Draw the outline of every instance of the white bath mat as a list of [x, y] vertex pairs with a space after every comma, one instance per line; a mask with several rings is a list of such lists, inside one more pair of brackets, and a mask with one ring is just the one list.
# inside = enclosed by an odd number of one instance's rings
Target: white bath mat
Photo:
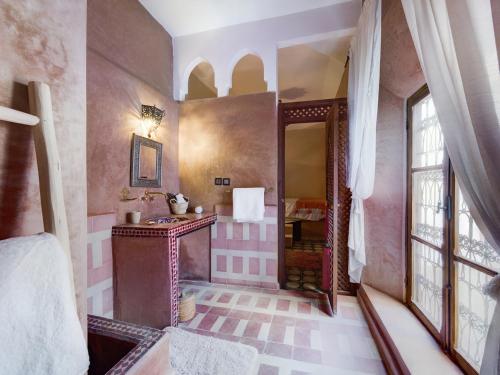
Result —
[[170, 327], [166, 329], [170, 334], [170, 351], [171, 363], [176, 375], [245, 375], [249, 375], [253, 373], [255, 369], [258, 354], [256, 349], [250, 346], [206, 336], [196, 334], [177, 328]]

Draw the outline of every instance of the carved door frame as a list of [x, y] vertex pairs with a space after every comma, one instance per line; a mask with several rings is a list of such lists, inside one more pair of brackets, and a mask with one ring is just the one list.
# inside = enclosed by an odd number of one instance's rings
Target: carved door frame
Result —
[[[329, 228], [327, 241], [333, 247], [331, 269], [332, 274], [329, 297], [334, 312], [336, 308], [336, 293], [352, 294], [354, 289], [347, 276], [347, 262], [348, 256], [347, 239], [350, 205], [350, 192], [346, 185], [346, 159], [348, 126], [347, 117], [347, 102], [346, 98], [297, 102], [278, 103], [278, 274], [280, 286], [284, 289], [286, 282], [284, 223], [285, 215], [285, 207], [284, 203], [285, 195], [285, 130], [288, 125], [299, 123], [306, 123], [325, 122], [327, 126], [327, 137], [326, 141], [327, 151], [327, 191]], [[332, 188], [334, 183], [339, 194], [333, 194]], [[341, 220], [335, 223], [333, 218], [338, 216]], [[344, 224], [347, 219], [347, 226]], [[337, 178], [333, 178], [334, 174]]]

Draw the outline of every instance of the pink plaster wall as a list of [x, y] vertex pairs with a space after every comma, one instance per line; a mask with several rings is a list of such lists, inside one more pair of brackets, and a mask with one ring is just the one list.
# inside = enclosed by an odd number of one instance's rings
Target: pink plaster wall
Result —
[[[139, 131], [141, 104], [155, 105], [167, 111], [155, 139], [163, 144], [163, 165], [162, 188], [157, 190], [175, 192], [179, 191], [178, 166], [178, 105], [172, 98], [172, 40], [170, 36], [136, 0], [88, 0], [87, 87], [87, 109], [88, 125], [87, 132], [88, 214], [93, 215], [108, 212], [117, 212], [117, 222], [124, 222], [126, 211], [141, 210], [144, 217], [169, 213], [169, 209], [164, 199], [157, 199], [152, 203], [142, 204], [137, 201], [129, 202], [119, 202], [119, 195], [122, 187], [129, 187], [130, 173], [130, 158], [132, 134]], [[144, 193], [145, 188], [130, 188], [133, 197]]]
[[405, 263], [405, 241], [406, 189], [406, 144], [405, 99], [409, 97], [425, 83], [401, 4], [400, 0], [384, 0], [382, 4], [381, 68], [377, 130], [377, 155], [374, 191], [372, 196], [365, 203], [365, 237], [367, 257], [367, 263], [362, 281], [402, 301], [405, 293], [404, 280], [406, 272]]
[[210, 281], [210, 253], [211, 249], [210, 244], [210, 228], [206, 227], [180, 238], [179, 265], [180, 279]]
[[404, 101], [381, 85], [379, 93], [379, 106], [377, 126], [377, 146], [375, 182], [373, 194], [365, 203], [365, 227], [367, 262], [363, 276], [364, 282], [401, 300], [404, 295], [404, 282], [405, 270], [403, 233], [404, 229], [405, 196], [404, 192], [406, 153], [406, 136], [404, 124]]
[[381, 58], [380, 85], [386, 88], [395, 95], [402, 98], [406, 98], [414, 93], [418, 88], [422, 86], [425, 82], [415, 49], [400, 0], [386, 0], [382, 2], [382, 14]]
[[[383, 0], [382, 6], [381, 74], [380, 79], [379, 110], [377, 128], [377, 158], [375, 184], [373, 195], [366, 201], [365, 210], [367, 264], [362, 281], [400, 300], [404, 300], [404, 279], [406, 272], [405, 258], [406, 254], [405, 236], [406, 204], [406, 115], [405, 100], [426, 83], [424, 78], [406, 21], [400, 0]], [[491, 1], [492, 7], [497, 45], [500, 46], [500, 1]]]
[[[179, 118], [179, 162], [181, 191], [190, 198], [193, 205], [202, 204], [206, 210], [213, 211], [216, 204], [230, 203], [232, 195], [224, 192], [234, 187], [252, 187], [259, 186], [275, 188], [272, 193], [266, 193], [265, 201], [267, 205], [277, 205], [277, 121], [275, 93], [260, 93], [233, 97], [193, 100], [181, 103]], [[214, 177], [231, 177], [231, 186], [214, 186]]]
[[[277, 205], [277, 126], [275, 93], [256, 94], [186, 101], [180, 104], [179, 123], [179, 156], [180, 190], [191, 199], [192, 205], [202, 205], [206, 211], [214, 211], [216, 204], [231, 204], [232, 194], [224, 192], [233, 187], [250, 187], [255, 186], [274, 187], [274, 192], [266, 194], [266, 205]], [[205, 251], [210, 245], [210, 239], [206, 232], [200, 231], [180, 239], [181, 251], [188, 255], [188, 259], [181, 259], [181, 275], [189, 276], [189, 272], [196, 272], [195, 278], [205, 279], [206, 270], [190, 270], [185, 268], [192, 264], [211, 264]], [[214, 186], [214, 177], [231, 177], [231, 186]]]
[[[78, 312], [82, 324], [86, 332], [86, 166], [85, 152], [86, 96], [85, 92], [86, 60], [86, 1], [69, 0], [65, 1], [39, 0], [1, 0], [0, 8], [0, 104], [28, 112], [27, 82], [33, 80], [45, 81], [51, 88], [55, 125], [61, 159], [66, 210], [68, 217]], [[33, 142], [30, 129], [0, 122], [0, 239], [43, 231], [37, 173]]]

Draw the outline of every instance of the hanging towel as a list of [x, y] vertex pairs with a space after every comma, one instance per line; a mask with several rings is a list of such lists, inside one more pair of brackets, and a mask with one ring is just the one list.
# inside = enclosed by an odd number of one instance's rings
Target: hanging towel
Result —
[[175, 196], [176, 198], [176, 203], [185, 203], [186, 201], [186, 199], [185, 199], [183, 194], [180, 193]]
[[233, 220], [239, 222], [256, 222], [264, 220], [265, 205], [264, 204], [264, 194], [265, 190], [262, 186], [257, 188], [237, 188], [233, 189]]
[[0, 374], [17, 375], [80, 375], [87, 371], [89, 364], [89, 358], [86, 344], [73, 299], [66, 256], [56, 237], [50, 234], [45, 233], [32, 236], [15, 238], [0, 241], [0, 322]]

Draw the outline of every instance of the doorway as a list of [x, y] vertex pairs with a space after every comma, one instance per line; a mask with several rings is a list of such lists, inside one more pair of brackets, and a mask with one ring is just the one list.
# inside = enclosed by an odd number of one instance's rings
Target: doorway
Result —
[[[325, 124], [325, 177], [326, 205], [324, 223], [324, 236], [321, 279], [322, 291], [328, 294], [329, 300], [334, 314], [336, 310], [336, 297], [338, 292], [345, 294], [352, 294], [353, 288], [348, 276], [348, 255], [347, 240], [350, 206], [350, 192], [346, 185], [346, 156], [348, 135], [347, 108], [347, 102], [345, 98], [297, 102], [279, 103], [278, 110], [278, 148], [279, 152], [278, 165], [278, 257], [279, 279], [281, 288], [286, 288], [288, 280], [285, 245], [286, 195], [285, 154], [286, 129], [293, 124], [302, 124], [321, 123]], [[292, 224], [292, 241], [293, 239], [293, 222]]]
[[285, 263], [287, 278], [285, 284], [286, 289], [321, 292], [328, 289], [327, 277], [323, 278], [324, 266], [323, 262], [326, 239], [326, 215], [327, 211], [326, 190], [326, 123], [321, 121], [316, 123], [297, 123], [286, 126], [284, 147], [285, 151], [285, 220], [284, 224], [285, 236]]

